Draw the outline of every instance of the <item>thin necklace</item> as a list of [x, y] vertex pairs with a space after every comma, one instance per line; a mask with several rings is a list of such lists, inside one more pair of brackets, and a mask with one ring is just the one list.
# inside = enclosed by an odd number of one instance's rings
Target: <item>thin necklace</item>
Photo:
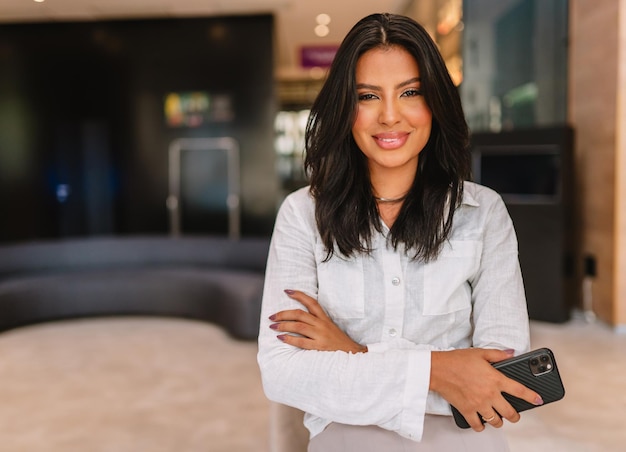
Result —
[[400, 202], [406, 199], [407, 195], [408, 194], [404, 194], [403, 196], [396, 198], [392, 198], [378, 197], [374, 196], [374, 199], [379, 202], [384, 203], [395, 203]]

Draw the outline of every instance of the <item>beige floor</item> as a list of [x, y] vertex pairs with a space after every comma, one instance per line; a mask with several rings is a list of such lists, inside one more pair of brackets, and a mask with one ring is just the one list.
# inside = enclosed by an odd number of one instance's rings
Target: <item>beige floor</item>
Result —
[[534, 322], [531, 326], [531, 339], [533, 348], [546, 346], [554, 351], [566, 391], [565, 398], [558, 402], [524, 413], [521, 422], [507, 426], [512, 452], [551, 451], [576, 452], [611, 452], [626, 451], [626, 334], [617, 334], [601, 323], [589, 324], [581, 320], [574, 320], [566, 324], [558, 325]]
[[[143, 452], [268, 451], [268, 404], [262, 393], [255, 361], [255, 343], [233, 341], [218, 328], [208, 324], [177, 319], [116, 318], [50, 323], [14, 330], [0, 335], [0, 452]], [[562, 451], [626, 451], [626, 335], [617, 335], [602, 325], [573, 321], [564, 325], [532, 323], [532, 338], [534, 347], [547, 346], [555, 352], [567, 392], [562, 401], [524, 413], [521, 423], [506, 426], [513, 452]]]
[[174, 319], [142, 318], [114, 318], [51, 323], [14, 330], [0, 335], [0, 452], [148, 452], [265, 451], [268, 437], [267, 414], [269, 404], [263, 396], [255, 361], [256, 347], [254, 343], [233, 341], [219, 328], [206, 323]]

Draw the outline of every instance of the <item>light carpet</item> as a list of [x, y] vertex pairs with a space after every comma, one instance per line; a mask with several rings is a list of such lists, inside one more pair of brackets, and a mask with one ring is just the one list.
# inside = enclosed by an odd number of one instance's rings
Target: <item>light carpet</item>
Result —
[[232, 340], [221, 328], [207, 323], [171, 318], [121, 318], [75, 320], [34, 325], [0, 334], [0, 452], [125, 452], [268, 451], [268, 403], [263, 395], [256, 363], [256, 343]]
[[[269, 452], [269, 404], [263, 395], [256, 359], [256, 343], [233, 340], [220, 327], [202, 322], [170, 318], [119, 317], [55, 322], [21, 328], [0, 334], [0, 452]], [[561, 325], [533, 322], [530, 327], [533, 347], [548, 346], [555, 352], [566, 388], [565, 400], [523, 413], [520, 423], [505, 425], [512, 452], [609, 452], [626, 450], [626, 430], [623, 425], [626, 403], [624, 380], [626, 373], [626, 335], [615, 334], [603, 324], [574, 321]]]

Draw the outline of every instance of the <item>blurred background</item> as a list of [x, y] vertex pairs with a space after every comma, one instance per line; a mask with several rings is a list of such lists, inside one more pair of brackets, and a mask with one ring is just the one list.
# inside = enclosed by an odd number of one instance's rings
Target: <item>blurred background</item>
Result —
[[626, 330], [626, 98], [626, 2], [619, 0], [367, 0], [344, 2], [327, 0], [1, 0], [0, 5], [0, 244], [79, 237], [138, 235], [227, 235], [233, 238], [270, 235], [276, 210], [286, 193], [307, 184], [302, 169], [303, 132], [309, 108], [342, 37], [357, 20], [369, 13], [387, 11], [409, 15], [426, 26], [440, 47], [455, 83], [459, 86], [472, 136], [475, 179], [501, 192], [518, 229], [522, 265], [532, 318], [564, 323], [575, 309], [620, 331]]
[[[515, 224], [531, 322], [532, 348], [548, 346], [555, 352], [566, 389], [565, 400], [528, 413], [507, 429], [512, 451], [623, 451], [623, 425], [626, 315], [626, 0], [0, 0], [0, 325], [9, 330], [0, 335], [0, 439], [0, 450], [41, 451], [277, 451], [276, 444], [296, 433], [275, 420], [263, 393], [256, 363], [256, 334], [265, 252], [278, 206], [288, 193], [307, 184], [302, 167], [304, 126], [340, 41], [354, 23], [367, 14], [384, 11], [409, 15], [425, 26], [438, 45], [459, 91], [470, 128], [474, 180], [500, 192]], [[16, 328], [32, 322], [103, 313], [183, 313], [193, 303], [195, 320], [210, 318], [216, 299], [233, 307], [238, 294], [249, 302], [247, 315], [231, 313], [215, 323], [159, 318], [82, 319]], [[247, 342], [228, 336], [223, 324], [250, 318]]]

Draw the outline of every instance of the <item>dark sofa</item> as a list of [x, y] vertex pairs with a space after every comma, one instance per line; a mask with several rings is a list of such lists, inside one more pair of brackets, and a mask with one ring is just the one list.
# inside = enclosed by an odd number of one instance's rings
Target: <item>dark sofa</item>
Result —
[[220, 237], [187, 237], [147, 236], [138, 237], [91, 238], [17, 244], [0, 246], [0, 331], [39, 322], [93, 316], [132, 315], [149, 315], [172, 316], [203, 320], [222, 325], [234, 338], [252, 340], [257, 338], [264, 272], [270, 239], [250, 238], [234, 241]]

